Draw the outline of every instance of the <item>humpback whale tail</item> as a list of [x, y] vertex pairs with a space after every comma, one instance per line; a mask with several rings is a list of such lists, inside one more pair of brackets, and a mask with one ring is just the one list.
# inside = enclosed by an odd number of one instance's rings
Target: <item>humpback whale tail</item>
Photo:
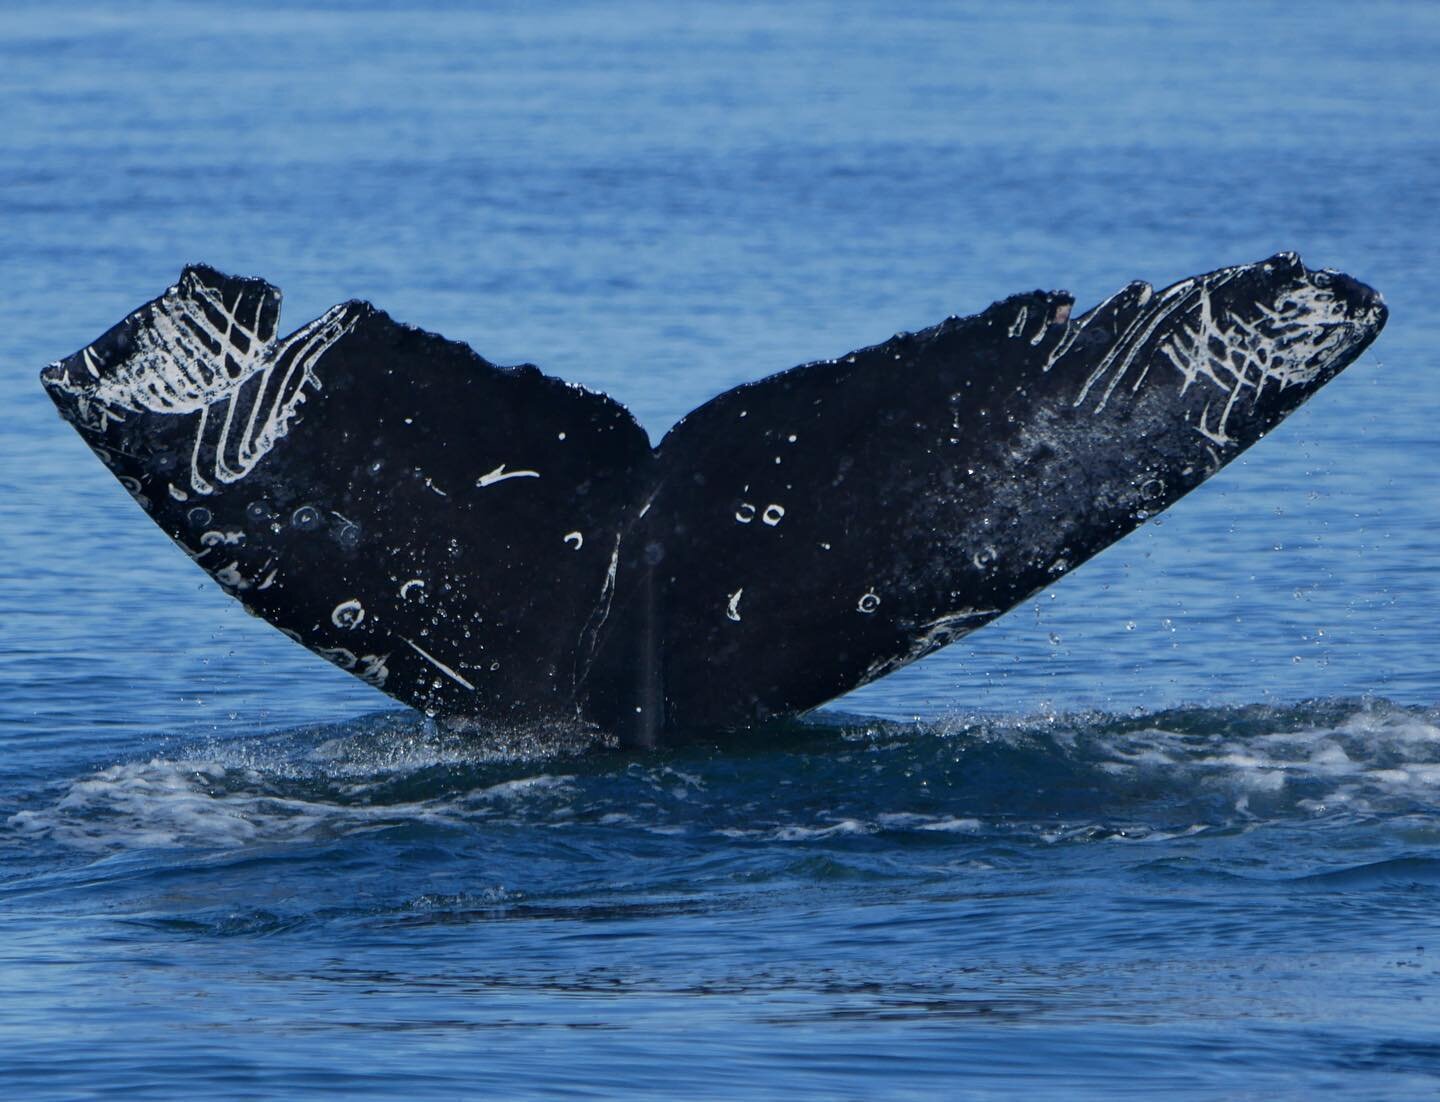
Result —
[[497, 367], [463, 345], [398, 323], [365, 302], [343, 303], [288, 336], [278, 337], [279, 290], [263, 282], [189, 266], [174, 287], [41, 376], [59, 409], [153, 519], [224, 589], [299, 643], [393, 696], [426, 712], [503, 723], [580, 719], [646, 745], [667, 729], [734, 726], [812, 708], [956, 640], [1024, 600], [1179, 498], [1255, 442], [1364, 350], [1383, 327], [1387, 311], [1374, 291], [1338, 272], [1308, 270], [1292, 253], [1183, 280], [1159, 291], [1135, 282], [1078, 317], [1067, 293], [1034, 291], [834, 359], [811, 363], [732, 389], [688, 414], [654, 447], [626, 409], [607, 397], [547, 376], [531, 365]]

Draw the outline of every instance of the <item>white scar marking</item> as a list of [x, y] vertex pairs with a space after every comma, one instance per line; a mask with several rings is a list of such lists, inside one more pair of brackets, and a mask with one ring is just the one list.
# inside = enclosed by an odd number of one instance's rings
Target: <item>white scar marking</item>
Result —
[[1068, 326], [1064, 335], [1043, 366], [1046, 372], [1065, 355], [1080, 333], [1099, 318], [1107, 322], [1131, 307], [1110, 308], [1128, 295], [1139, 310], [1083, 384], [1073, 404], [1079, 408], [1104, 379], [1094, 412], [1101, 412], [1138, 361], [1143, 366], [1128, 388], [1137, 393], [1154, 365], [1168, 363], [1181, 375], [1181, 395], [1197, 382], [1212, 386], [1225, 396], [1206, 403], [1194, 427], [1210, 444], [1224, 447], [1235, 443], [1228, 430], [1229, 418], [1245, 395], [1257, 401], [1268, 384], [1280, 389], [1310, 383], [1365, 331], [1323, 278], [1307, 272], [1277, 289], [1273, 299], [1245, 303], [1247, 317], [1215, 304], [1213, 293], [1241, 276], [1266, 265], [1246, 265], [1184, 280], [1157, 295], [1145, 284], [1132, 284]]
[[1028, 316], [1028, 306], [1021, 306], [1018, 314], [1008, 331], [1009, 338], [1020, 338], [1023, 334], [1023, 328]]
[[1047, 372], [1067, 353], [1075, 341], [1091, 322], [1102, 315], [1114, 303], [1131, 293], [1136, 296], [1136, 304], [1141, 307], [1146, 306], [1154, 296], [1153, 288], [1143, 283], [1133, 283], [1111, 295], [1080, 318], [1070, 322], [1067, 311], [1066, 329], [1060, 340], [1046, 359], [1043, 370]]
[[970, 621], [998, 616], [1001, 610], [996, 608], [982, 609], [970, 608], [947, 614], [927, 623], [919, 640], [926, 647], [925, 654], [937, 644], [937, 640], [952, 641], [955, 630]]
[[353, 670], [357, 662], [357, 658], [353, 652], [344, 647], [336, 647], [332, 648], [316, 648], [315, 653], [343, 669], [348, 671]]
[[439, 660], [408, 638], [399, 637], [409, 646], [443, 673], [467, 689], [474, 691], [476, 686], [454, 670]]
[[358, 541], [360, 528], [356, 523], [336, 511], [332, 510], [330, 514], [341, 522], [342, 526], [337, 534], [343, 540], [354, 543]]
[[567, 534], [562, 538], [564, 542], [573, 546], [573, 549], [578, 550], [583, 546], [583, 534], [578, 531], [574, 531]]
[[171, 483], [168, 487], [169, 494], [175, 500], [179, 502], [183, 502], [187, 500], [189, 495]]
[[425, 481], [425, 485], [439, 496], [446, 497], [449, 495], [448, 494], [435, 485], [430, 477], [426, 477]]
[[425, 584], [424, 580], [419, 578], [413, 578], [403, 583], [399, 589], [399, 595], [405, 599], [409, 599], [410, 591], [416, 588], [423, 588]]
[[[285, 434], [307, 391], [321, 388], [312, 368], [324, 353], [358, 324], [359, 315], [351, 305], [337, 306], [281, 342], [275, 342], [273, 322], [264, 299], [254, 307], [258, 323], [249, 327], [235, 316], [241, 305], [255, 303], [255, 292], [239, 294], [234, 307], [191, 272], [152, 305], [131, 332], [132, 350], [85, 394], [77, 394], [79, 416], [90, 428], [103, 428], [108, 420], [123, 420], [123, 410], [180, 415], [199, 413], [191, 459], [191, 487], [199, 494], [214, 492], [213, 480], [228, 484], [244, 478]], [[201, 451], [204, 444], [214, 449], [213, 460], [202, 473]], [[93, 354], [87, 347], [82, 358], [90, 373], [99, 376]], [[236, 417], [248, 396], [248, 416]]]
[[875, 661], [868, 667], [854, 687], [868, 683], [892, 672], [944, 646], [969, 633], [977, 625], [1000, 614], [1000, 609], [965, 609], [939, 617], [923, 625], [907, 650], [903, 653]]
[[741, 619], [738, 609], [739, 602], [743, 593], [743, 586], [734, 593], [729, 596], [726, 612], [726, 616], [732, 621], [739, 622]]
[[1048, 318], [1043, 311], [1035, 334], [1029, 342], [1032, 347], [1037, 347], [1043, 342], [1050, 326], [1067, 323], [1070, 315], [1071, 305], [1061, 303], [1056, 305], [1053, 316]]
[[606, 607], [608, 613], [608, 598], [613, 592], [616, 576], [618, 560], [618, 553], [621, 539], [617, 536], [616, 545], [609, 564], [605, 581], [602, 587], [602, 598], [606, 599]]
[[348, 629], [355, 629], [365, 619], [365, 611], [358, 599], [350, 599], [336, 606], [331, 615], [332, 623], [337, 627]]
[[100, 375], [94, 356], [90, 347], [88, 345], [83, 351], [82, 356], [85, 367], [92, 377], [99, 379]]
[[743, 502], [736, 511], [735, 515], [735, 519], [738, 523], [747, 524], [752, 522], [756, 513], [756, 506], [747, 502]]
[[526, 477], [540, 478], [539, 472], [531, 470], [506, 471], [506, 465], [502, 464], [493, 470], [481, 476], [476, 482], [476, 487], [483, 488], [508, 479]]
[[238, 561], [232, 561], [229, 565], [214, 573], [214, 578], [222, 585], [241, 590], [250, 588], [250, 583], [240, 574]]
[[859, 600], [857, 604], [857, 611], [866, 614], [873, 614], [878, 608], [881, 602], [880, 597], [872, 591], [867, 591]]
[[[1091, 388], [1108, 373], [1111, 377], [1094, 411], [1098, 413], [1104, 409], [1114, 391], [1131, 367], [1148, 340], [1160, 326], [1174, 314], [1189, 307], [1204, 284], [1199, 279], [1188, 279], [1163, 291], [1154, 308], [1140, 312], [1103, 358], [1087, 380], [1073, 404], [1077, 407], [1084, 402]], [[1219, 287], [1235, 277], [1231, 271], [1216, 278], [1214, 285]], [[1149, 306], [1150, 296], [1141, 294], [1140, 305]]]
[[771, 504], [766, 508], [762, 517], [762, 522], [772, 527], [778, 525], [785, 514], [785, 510], [783, 506], [776, 504]]
[[376, 687], [383, 687], [389, 673], [386, 663], [389, 657], [389, 653], [385, 655], [364, 655], [359, 659], [362, 669], [357, 673], [362, 679]]
[[1211, 402], [1207, 402], [1195, 429], [1211, 443], [1222, 446], [1233, 442], [1227, 431], [1229, 417], [1246, 389], [1258, 400], [1267, 383], [1279, 389], [1314, 381], [1330, 354], [1344, 346], [1353, 331], [1344, 307], [1328, 289], [1306, 282], [1285, 292], [1278, 304], [1257, 302], [1258, 316], [1251, 322], [1227, 312], [1222, 319], [1215, 315], [1207, 288], [1203, 288], [1193, 325], [1180, 325], [1157, 349], [1183, 377], [1181, 394], [1193, 383], [1202, 380], [1227, 393], [1223, 406], [1213, 421], [1210, 416]]
[[622, 536], [617, 534], [606, 576], [595, 608], [581, 633], [578, 642], [584, 645], [588, 655], [593, 657], [599, 638], [600, 631], [608, 617], [614, 594], [618, 563], [618, 559]]

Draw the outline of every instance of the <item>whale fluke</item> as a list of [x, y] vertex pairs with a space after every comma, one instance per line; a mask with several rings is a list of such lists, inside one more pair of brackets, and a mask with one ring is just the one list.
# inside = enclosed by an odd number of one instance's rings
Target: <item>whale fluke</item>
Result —
[[224, 589], [296, 641], [403, 702], [430, 713], [496, 724], [582, 721], [643, 745], [667, 730], [737, 726], [812, 708], [954, 641], [1023, 601], [1188, 492], [1264, 435], [1371, 344], [1387, 317], [1378, 294], [1341, 273], [1309, 270], [1292, 253], [1187, 279], [1159, 291], [1135, 282], [1078, 317], [1068, 293], [1032, 291], [836, 359], [810, 363], [728, 391], [688, 414], [655, 447], [623, 405], [528, 365], [497, 367], [464, 345], [396, 322], [366, 302], [347, 302], [281, 339], [277, 288], [193, 265], [165, 293], [41, 376], [54, 403], [146, 511]]

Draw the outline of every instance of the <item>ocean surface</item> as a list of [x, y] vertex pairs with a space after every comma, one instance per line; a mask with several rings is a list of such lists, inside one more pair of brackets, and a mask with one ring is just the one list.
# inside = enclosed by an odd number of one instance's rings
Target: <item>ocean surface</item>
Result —
[[[493, 1098], [1430, 1098], [1440, 1091], [1440, 353], [1440, 7], [1418, 3], [733, 3], [497, 4], [7, 3], [0, 15], [0, 1097], [20, 1099]], [[1387, 296], [1391, 324], [1366, 355], [1251, 452], [1178, 505], [997, 624], [812, 716], [711, 747], [583, 754], [547, 739], [459, 736], [401, 708], [247, 616], [177, 552], [54, 413], [36, 378], [200, 260], [283, 287], [289, 328], [355, 296], [506, 363], [525, 360], [626, 401], [653, 436], [719, 390], [799, 362], [838, 354], [1035, 287], [1068, 287], [1085, 307], [1137, 277], [1158, 284], [1286, 249], [1369, 282]]]

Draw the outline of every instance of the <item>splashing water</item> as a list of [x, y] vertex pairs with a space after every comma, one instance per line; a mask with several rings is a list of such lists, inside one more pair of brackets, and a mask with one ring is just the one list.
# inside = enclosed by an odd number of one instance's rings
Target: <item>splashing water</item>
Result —
[[310, 727], [262, 738], [208, 739], [176, 746], [166, 755], [115, 764], [65, 782], [53, 803], [13, 814], [6, 826], [18, 836], [51, 840], [90, 853], [168, 846], [193, 849], [307, 844], [379, 832], [463, 836], [503, 827], [552, 831], [559, 844], [620, 829], [719, 845], [742, 838], [762, 845], [865, 835], [902, 849], [924, 835], [951, 834], [953, 844], [1041, 844], [1168, 839], [1307, 824], [1378, 823], [1425, 812], [1440, 786], [1440, 728], [1433, 713], [1381, 705], [1328, 702], [1292, 708], [1193, 709], [1134, 716], [1083, 715], [1012, 719], [955, 716], [915, 725], [828, 717], [750, 732], [720, 749], [697, 745], [643, 758], [586, 748], [573, 738], [449, 732], [411, 715], [383, 715], [346, 725]]

